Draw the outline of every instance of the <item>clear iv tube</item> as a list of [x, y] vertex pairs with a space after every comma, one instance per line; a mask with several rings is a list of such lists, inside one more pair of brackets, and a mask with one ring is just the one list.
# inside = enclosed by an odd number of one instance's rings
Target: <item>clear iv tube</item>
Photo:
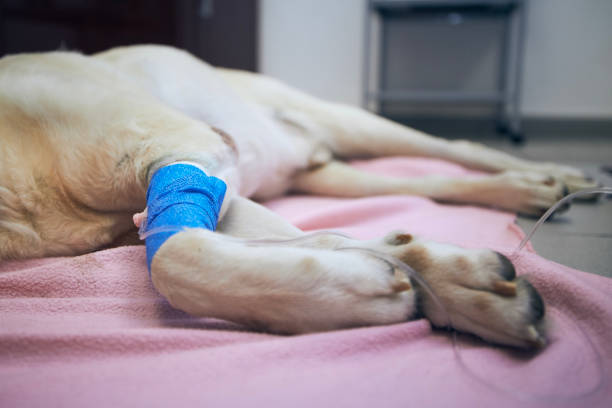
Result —
[[604, 194], [612, 194], [612, 188], [608, 187], [601, 187], [599, 188], [594, 188], [581, 190], [568, 195], [564, 197], [547, 210], [540, 218], [532, 228], [529, 233], [525, 236], [513, 253], [514, 255], [521, 251], [527, 243], [533, 236], [539, 227], [560, 207], [577, 197], [599, 193]]

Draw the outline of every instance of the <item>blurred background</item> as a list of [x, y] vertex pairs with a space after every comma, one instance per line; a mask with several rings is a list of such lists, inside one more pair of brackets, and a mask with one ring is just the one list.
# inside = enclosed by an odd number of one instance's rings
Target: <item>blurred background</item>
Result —
[[[603, 0], [151, 0], [0, 0], [0, 54], [65, 49], [91, 53], [120, 45], [144, 43], [171, 44], [185, 49], [215, 65], [258, 71], [277, 78], [321, 98], [361, 106], [398, 121], [446, 138], [469, 138], [529, 159], [561, 162], [580, 167], [606, 185], [612, 186], [609, 172], [612, 167], [612, 0]], [[563, 263], [612, 276], [612, 202], [604, 200], [597, 206], [579, 206], [540, 231], [533, 243], [542, 254]], [[527, 229], [533, 221], [522, 219], [518, 223]], [[580, 249], [565, 252], [570, 245]]]
[[170, 44], [186, 49], [213, 64], [256, 71], [271, 75], [322, 98], [366, 107], [389, 117], [450, 137], [460, 131], [470, 135], [502, 130], [518, 140], [532, 133], [562, 133], [585, 129], [592, 133], [607, 133], [612, 115], [612, 0], [333, 0], [0, 0], [0, 55], [20, 52], [65, 49], [91, 53], [119, 45], [146, 43]]
[[105, 50], [114, 46], [147, 43], [166, 44], [184, 48], [215, 65], [221, 65], [253, 70], [257, 69], [257, 46], [258, 2], [253, 0], [47, 0], [0, 0], [0, 51], [2, 55], [20, 52], [47, 51], [61, 49], [75, 50], [88, 54]]

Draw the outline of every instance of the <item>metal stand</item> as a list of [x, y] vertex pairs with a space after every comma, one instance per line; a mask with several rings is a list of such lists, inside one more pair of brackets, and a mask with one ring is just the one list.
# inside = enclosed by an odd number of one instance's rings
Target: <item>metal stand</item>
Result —
[[[525, 33], [526, 0], [497, 0], [481, 1], [459, 0], [369, 0], [366, 13], [364, 67], [364, 105], [369, 109], [380, 113], [380, 108], [384, 103], [393, 102], [409, 103], [480, 104], [493, 104], [496, 108], [496, 120], [498, 132], [507, 134], [515, 143], [524, 141], [521, 123], [520, 100]], [[381, 89], [381, 84], [385, 83], [385, 59], [374, 53], [372, 36], [378, 36], [378, 51], [382, 50], [386, 40], [384, 27], [386, 19], [424, 11], [434, 13], [459, 13], [476, 13], [481, 16], [489, 15], [503, 18], [503, 33], [501, 43], [497, 89], [489, 93], [480, 93], [460, 91]], [[377, 28], [374, 23], [379, 23]]]

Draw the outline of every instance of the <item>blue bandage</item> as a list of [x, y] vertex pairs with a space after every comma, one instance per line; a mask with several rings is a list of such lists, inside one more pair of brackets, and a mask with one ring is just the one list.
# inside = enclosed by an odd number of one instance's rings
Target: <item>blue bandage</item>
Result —
[[[153, 174], [147, 193], [147, 209], [146, 232], [161, 228], [160, 232], [153, 233], [145, 239], [147, 259], [147, 265], [150, 272], [152, 259], [159, 248], [169, 237], [180, 231], [182, 227], [197, 228], [205, 228], [214, 231], [217, 225], [220, 210], [226, 191], [226, 184], [221, 180], [215, 177], [207, 176], [205, 172], [195, 166], [187, 164], [174, 164], [160, 169]], [[171, 230], [162, 230], [166, 228]]]

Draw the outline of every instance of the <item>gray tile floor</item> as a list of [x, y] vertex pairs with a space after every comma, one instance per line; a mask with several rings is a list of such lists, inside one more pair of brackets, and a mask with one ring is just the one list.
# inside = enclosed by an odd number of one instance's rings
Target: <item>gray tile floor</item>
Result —
[[[612, 195], [601, 197], [596, 203], [574, 202], [568, 212], [555, 217], [543, 225], [536, 233], [532, 241], [533, 246], [541, 256], [559, 263], [584, 271], [612, 277]], [[477, 140], [520, 157], [537, 160], [552, 161], [572, 165], [584, 170], [605, 186], [612, 187], [612, 175], [601, 170], [602, 164], [612, 165], [612, 135], [604, 136], [588, 136], [572, 137], [565, 135], [561, 137], [530, 135], [526, 144], [518, 147], [496, 136]], [[519, 217], [517, 223], [527, 233], [537, 220]]]

